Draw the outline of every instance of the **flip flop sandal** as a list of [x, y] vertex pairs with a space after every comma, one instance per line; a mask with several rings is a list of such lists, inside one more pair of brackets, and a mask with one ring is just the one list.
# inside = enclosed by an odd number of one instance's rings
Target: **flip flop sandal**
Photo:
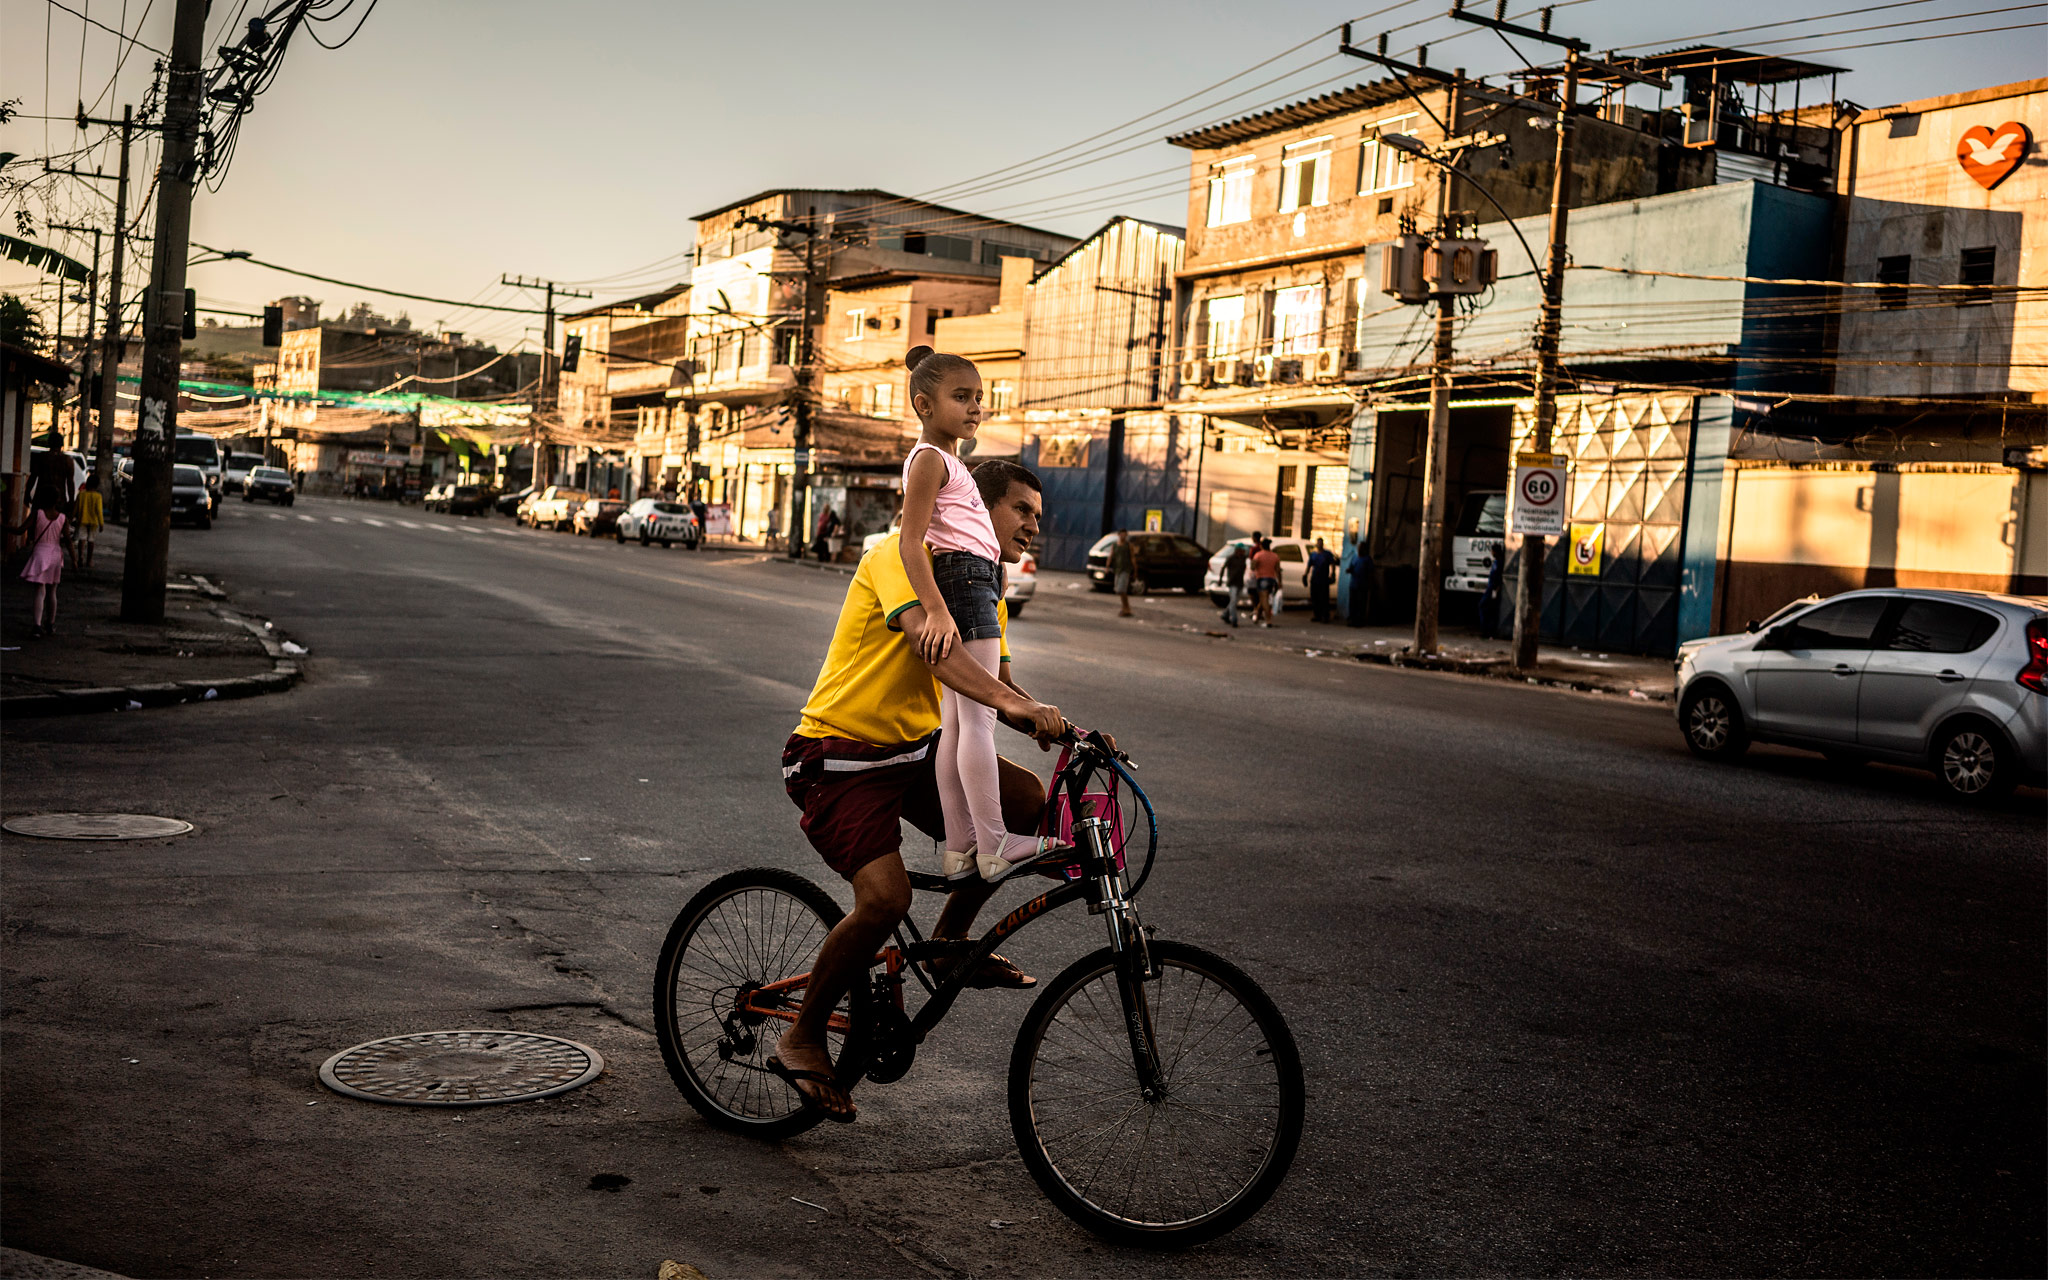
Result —
[[[1025, 973], [1011, 961], [999, 954], [992, 953], [982, 964], [976, 974], [963, 985], [970, 989], [1027, 989], [1036, 985], [1037, 979]], [[958, 957], [945, 956], [926, 961], [926, 967], [935, 980], [943, 979], [951, 970], [952, 965], [958, 962]]]
[[819, 1111], [826, 1119], [839, 1123], [853, 1123], [857, 1117], [857, 1110], [837, 1111], [823, 1105], [817, 1098], [798, 1087], [798, 1081], [809, 1081], [837, 1090], [844, 1096], [844, 1091], [834, 1075], [817, 1070], [788, 1068], [777, 1056], [769, 1056], [764, 1065], [768, 1071], [790, 1085], [804, 1100], [807, 1108]]

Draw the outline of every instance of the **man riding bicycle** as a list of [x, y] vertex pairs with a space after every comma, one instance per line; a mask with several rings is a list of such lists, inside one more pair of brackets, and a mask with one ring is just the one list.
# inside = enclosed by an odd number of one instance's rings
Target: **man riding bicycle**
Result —
[[[913, 892], [900, 853], [902, 818], [939, 840], [945, 834], [934, 768], [934, 745], [940, 725], [938, 682], [996, 711], [1006, 724], [1037, 737], [1043, 750], [1065, 727], [1059, 710], [1033, 698], [1015, 683], [1005, 634], [1000, 677], [991, 675], [958, 646], [929, 665], [916, 652], [925, 613], [902, 567], [897, 534], [892, 533], [862, 559], [839, 615], [827, 657], [782, 759], [786, 791], [803, 811], [802, 828], [825, 862], [852, 884], [856, 903], [821, 945], [798, 1018], [782, 1036], [769, 1066], [834, 1121], [851, 1122], [857, 1111], [834, 1075], [824, 1036], [831, 1013], [908, 912]], [[1035, 537], [1042, 510], [1041, 485], [1032, 471], [1009, 461], [989, 461], [973, 471], [1006, 563], [1017, 563]], [[1032, 772], [1003, 759], [999, 763], [1003, 821], [1012, 832], [1036, 829], [1044, 806], [1044, 786]], [[996, 885], [972, 877], [950, 894], [932, 933], [935, 939], [963, 938]], [[1000, 956], [991, 956], [972, 985], [1028, 987], [1035, 981]]]

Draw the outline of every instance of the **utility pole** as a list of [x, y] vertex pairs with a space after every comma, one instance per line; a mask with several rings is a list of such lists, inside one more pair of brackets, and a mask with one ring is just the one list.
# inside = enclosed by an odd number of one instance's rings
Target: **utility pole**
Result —
[[[836, 214], [826, 214], [821, 226], [815, 206], [809, 206], [803, 223], [753, 216], [740, 219], [740, 224], [807, 236], [804, 254], [804, 288], [795, 377], [795, 397], [793, 405], [793, 485], [788, 554], [790, 559], [801, 559], [809, 533], [808, 496], [811, 442], [813, 437], [816, 370], [816, 331], [821, 324]], [[821, 244], [827, 256], [820, 260]]]
[[[1437, 291], [1430, 402], [1423, 483], [1423, 512], [1419, 550], [1419, 571], [1412, 648], [1416, 655], [1436, 653], [1439, 648], [1439, 618], [1441, 606], [1443, 531], [1452, 392], [1456, 297]], [[1434, 237], [1440, 240], [1452, 233], [1452, 167], [1449, 163], [1438, 164]], [[1447, 87], [1444, 123], [1448, 133], [1457, 131], [1460, 87], [1455, 81]], [[1463, 70], [1453, 73], [1462, 81]]]
[[158, 178], [157, 215], [150, 284], [143, 306], [144, 346], [123, 584], [121, 618], [129, 623], [157, 623], [163, 620], [168, 560], [173, 456], [192, 200], [199, 168], [195, 154], [203, 105], [202, 62], [207, 0], [178, 0], [174, 22]]
[[[120, 121], [87, 117], [81, 104], [75, 121], [81, 130], [93, 125], [120, 129], [120, 156], [115, 199], [111, 268], [108, 279], [106, 331], [101, 354], [98, 420], [95, 438], [94, 488], [106, 499], [112, 496], [112, 466], [114, 423], [121, 344], [121, 297], [123, 285], [131, 140], [137, 127], [131, 106], [124, 106]], [[99, 174], [80, 174], [89, 177], [106, 177]], [[98, 239], [95, 231], [96, 259]]]
[[501, 275], [501, 284], [519, 288], [544, 290], [545, 297], [542, 362], [540, 384], [532, 417], [533, 460], [532, 483], [536, 491], [549, 484], [552, 474], [551, 459], [543, 460], [550, 452], [543, 415], [555, 412], [558, 402], [558, 369], [553, 347], [556, 297], [589, 299], [592, 293], [570, 289], [552, 280]]
[[[1580, 67], [1578, 49], [1567, 48], [1559, 94], [1555, 128], [1557, 133], [1545, 269], [1542, 277], [1543, 297], [1535, 339], [1536, 356], [1535, 403], [1531, 452], [1548, 454], [1552, 448], [1560, 370], [1559, 355], [1562, 297], [1567, 255], [1567, 231], [1574, 135], [1572, 115]], [[1538, 659], [1547, 539], [1541, 535], [1523, 534], [1514, 608], [1513, 668], [1531, 670]]]
[[[89, 399], [86, 376], [91, 367], [90, 351], [93, 334], [97, 327], [97, 304], [101, 262], [102, 228], [71, 224], [53, 224], [53, 229], [92, 235], [93, 242], [93, 263], [86, 290], [88, 314], [83, 330], [84, 340], [80, 357], [80, 384], [77, 414], [77, 432], [80, 451], [86, 450], [88, 431], [87, 407]], [[99, 481], [99, 463], [95, 461], [93, 485], [105, 497], [107, 490]]]

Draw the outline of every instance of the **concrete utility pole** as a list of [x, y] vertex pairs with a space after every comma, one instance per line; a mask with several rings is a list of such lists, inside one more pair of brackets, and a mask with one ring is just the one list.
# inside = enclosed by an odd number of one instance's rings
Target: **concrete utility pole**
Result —
[[[1441, 605], [1443, 532], [1453, 374], [1452, 370], [1456, 303], [1454, 296], [1440, 292], [1435, 295], [1436, 315], [1428, 429], [1426, 445], [1416, 608], [1412, 647], [1416, 654], [1435, 653], [1439, 647], [1439, 617]], [[1434, 237], [1440, 240], [1452, 233], [1453, 214], [1451, 210], [1452, 162], [1438, 163]], [[1447, 87], [1444, 123], [1449, 134], [1457, 132], [1460, 89], [1455, 81]], [[1463, 80], [1462, 68], [1453, 74]]]
[[[1574, 133], [1572, 114], [1580, 67], [1579, 50], [1568, 47], [1561, 80], [1555, 127], [1557, 134], [1542, 303], [1535, 340], [1536, 356], [1535, 403], [1531, 452], [1544, 453], [1551, 451], [1556, 417], [1556, 400], [1560, 376], [1559, 349], [1563, 285], [1567, 259], [1567, 232]], [[1526, 533], [1522, 538], [1514, 608], [1513, 667], [1524, 670], [1533, 668], [1538, 658], [1547, 538]]]
[[543, 456], [551, 452], [542, 415], [554, 412], [557, 406], [559, 372], [553, 348], [556, 297], [573, 298], [590, 298], [592, 293], [572, 289], [551, 280], [501, 275], [501, 283], [512, 287], [545, 290], [542, 364], [540, 381], [532, 418], [533, 460], [532, 483], [537, 491], [550, 483], [552, 472], [551, 459], [545, 462]]
[[121, 617], [129, 623], [155, 623], [163, 620], [168, 560], [172, 471], [192, 199], [198, 175], [196, 149], [203, 102], [202, 61], [207, 0], [178, 0], [171, 47], [158, 179], [157, 216], [150, 285], [144, 299], [144, 355], [140, 381], [134, 474], [130, 487], [128, 541], [124, 563]]
[[[79, 127], [100, 126], [120, 129], [120, 157], [115, 198], [111, 268], [108, 278], [106, 330], [101, 353], [98, 419], [95, 437], [95, 460], [92, 484], [104, 499], [112, 496], [113, 437], [121, 338], [121, 313], [131, 141], [136, 127], [132, 107], [124, 107], [120, 121], [86, 117], [82, 104], [76, 119]], [[95, 261], [97, 266], [99, 230], [92, 229], [95, 239]], [[83, 231], [90, 228], [64, 228]], [[105, 177], [98, 174], [80, 176]]]

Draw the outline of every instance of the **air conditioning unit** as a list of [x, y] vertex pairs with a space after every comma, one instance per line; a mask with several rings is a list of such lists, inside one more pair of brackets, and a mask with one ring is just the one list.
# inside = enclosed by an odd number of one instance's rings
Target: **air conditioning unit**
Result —
[[1404, 303], [1417, 303], [1428, 299], [1428, 288], [1423, 269], [1423, 257], [1428, 243], [1420, 234], [1405, 234], [1380, 248], [1380, 291]]
[[1474, 295], [1484, 292], [1494, 281], [1497, 271], [1497, 257], [1484, 241], [1474, 238], [1443, 238], [1429, 245], [1423, 256], [1423, 275], [1429, 292], [1441, 295]]
[[1252, 362], [1252, 381], [1260, 383], [1269, 383], [1275, 380], [1276, 358], [1270, 354], [1256, 357]]
[[1211, 367], [1212, 385], [1225, 386], [1238, 385], [1244, 378], [1245, 362], [1235, 359], [1213, 361]]
[[1315, 351], [1303, 358], [1304, 377], [1310, 380], [1321, 380], [1335, 378], [1341, 374], [1344, 354], [1339, 348], [1329, 347]]
[[1182, 363], [1180, 371], [1180, 381], [1184, 387], [1200, 387], [1208, 385], [1210, 370], [1209, 362], [1202, 360], [1187, 360]]

